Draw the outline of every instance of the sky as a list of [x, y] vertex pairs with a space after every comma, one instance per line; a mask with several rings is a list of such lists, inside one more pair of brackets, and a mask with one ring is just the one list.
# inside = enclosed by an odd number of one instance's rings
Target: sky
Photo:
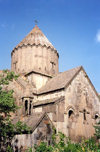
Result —
[[31, 31], [35, 24], [33, 20], [38, 20], [38, 26], [57, 50], [59, 53], [59, 71], [62, 72], [75, 67], [82, 65], [87, 73], [95, 88], [100, 94], [100, 0], [0, 0], [0, 70], [5, 69], [10, 69], [11, 65], [11, 52], [16, 45]]

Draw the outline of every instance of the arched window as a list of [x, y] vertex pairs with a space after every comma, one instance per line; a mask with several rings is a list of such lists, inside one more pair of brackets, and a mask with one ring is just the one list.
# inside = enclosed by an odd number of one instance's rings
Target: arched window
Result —
[[95, 114], [95, 119], [96, 121], [99, 117], [98, 114]]
[[73, 110], [71, 108], [68, 112], [68, 118], [73, 118], [74, 114]]

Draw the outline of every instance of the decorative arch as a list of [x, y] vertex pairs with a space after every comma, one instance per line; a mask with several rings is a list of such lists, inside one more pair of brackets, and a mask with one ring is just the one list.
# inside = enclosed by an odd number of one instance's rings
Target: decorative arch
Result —
[[23, 106], [23, 114], [27, 115], [31, 115], [32, 113], [32, 109], [33, 101], [33, 97], [24, 97], [22, 98]]
[[66, 108], [66, 112], [68, 112], [70, 109], [74, 111], [75, 113], [75, 108], [71, 105], [70, 105]]
[[72, 119], [75, 114], [75, 108], [72, 106], [68, 106], [66, 110], [67, 112], [68, 118], [71, 119]]

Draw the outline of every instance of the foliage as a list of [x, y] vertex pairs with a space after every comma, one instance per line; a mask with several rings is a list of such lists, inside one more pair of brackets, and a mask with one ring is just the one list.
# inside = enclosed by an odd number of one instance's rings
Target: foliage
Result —
[[33, 148], [27, 148], [29, 149], [25, 150], [25, 152], [34, 152]]
[[13, 90], [9, 90], [8, 92], [7, 86], [9, 85], [9, 82], [13, 81], [14, 78], [15, 80], [19, 77], [13, 73], [15, 72], [9, 72], [8, 70], [4, 70], [0, 75], [0, 150], [3, 151], [12, 152], [12, 149], [10, 145], [11, 141], [11, 140], [17, 131], [17, 133], [25, 132], [29, 132], [30, 129], [24, 124], [22, 122], [18, 122], [18, 123], [14, 125], [13, 123], [12, 125], [11, 118], [11, 112], [15, 112], [18, 108], [15, 103], [15, 99], [13, 97]]
[[13, 152], [13, 149], [9, 144], [6, 150], [6, 152]]
[[46, 152], [52, 152], [53, 151], [53, 147], [51, 146], [47, 146], [47, 143], [41, 142], [39, 146], [35, 145], [35, 148], [36, 152], [43, 152], [41, 151]]
[[52, 144], [55, 145], [56, 143], [56, 128], [53, 128], [52, 139]]
[[29, 127], [24, 123], [20, 121], [18, 121], [15, 126], [15, 133], [19, 134], [26, 133], [30, 133], [31, 128]]
[[7, 116], [8, 116], [10, 112], [15, 112], [15, 111], [17, 107], [14, 103], [13, 92], [12, 90], [8, 91], [2, 91], [1, 89], [0, 94], [0, 113], [4, 113], [6, 117]]
[[92, 138], [88, 140], [84, 140], [80, 143], [73, 143], [67, 138], [66, 137], [64, 134], [60, 133], [56, 134], [55, 137], [56, 139], [55, 144], [51, 145], [47, 145], [47, 143], [41, 142], [40, 145], [35, 145], [35, 152], [100, 152], [100, 145], [96, 143], [95, 139], [93, 138]]
[[19, 77], [18, 76], [17, 74], [16, 76], [14, 72], [10, 72], [7, 70], [3, 70], [3, 71], [0, 75], [0, 85], [5, 85], [3, 84], [8, 85], [10, 80], [11, 82], [14, 78], [15, 80]]
[[12, 79], [17, 79], [18, 76], [15, 75], [14, 72], [10, 72], [6, 70], [4, 71], [3, 72], [0, 76], [0, 113], [3, 113], [5, 117], [9, 116], [10, 111], [11, 112], [16, 112], [14, 111], [18, 108], [17, 107], [14, 102], [13, 94], [13, 90], [8, 91], [8, 90], [3, 89], [1, 88], [5, 85], [8, 85], [10, 81], [14, 80]]

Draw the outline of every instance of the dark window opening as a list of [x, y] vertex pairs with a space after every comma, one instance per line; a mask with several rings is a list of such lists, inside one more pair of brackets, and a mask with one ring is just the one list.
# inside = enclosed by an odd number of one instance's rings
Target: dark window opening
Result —
[[86, 110], [84, 108], [83, 113], [83, 117], [85, 121], [86, 119]]
[[17, 61], [13, 63], [13, 65], [16, 71], [17, 65]]
[[26, 114], [28, 110], [28, 102], [29, 101], [25, 100], [25, 110]]
[[55, 72], [55, 68], [56, 64], [52, 61], [50, 62], [51, 64], [51, 68], [54, 75]]
[[54, 134], [58, 133], [57, 132], [55, 128], [54, 129]]
[[69, 110], [68, 115], [69, 118], [71, 118], [74, 114], [73, 110]]
[[95, 115], [95, 120], [98, 119], [99, 115], [98, 117], [98, 114]]
[[47, 134], [50, 134], [51, 133], [51, 129], [50, 124], [47, 124]]
[[30, 101], [29, 110], [29, 115], [31, 115], [31, 113], [32, 101]]
[[48, 141], [48, 146], [52, 145], [51, 144], [51, 141], [49, 139]]

